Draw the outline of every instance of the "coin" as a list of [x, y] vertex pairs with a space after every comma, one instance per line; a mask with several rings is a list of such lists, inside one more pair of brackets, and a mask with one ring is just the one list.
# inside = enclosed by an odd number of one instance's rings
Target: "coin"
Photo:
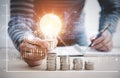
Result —
[[83, 66], [83, 63], [81, 59], [79, 58], [74, 58], [73, 61], [73, 70], [82, 70]]
[[54, 71], [56, 70], [56, 57], [57, 59], [56, 53], [53, 53], [51, 52], [47, 54], [47, 70]]
[[94, 63], [90, 61], [87, 62], [86, 60], [85, 65], [85, 69], [88, 70], [94, 70]]
[[60, 70], [69, 70], [70, 69], [69, 58], [68, 56], [60, 56]]

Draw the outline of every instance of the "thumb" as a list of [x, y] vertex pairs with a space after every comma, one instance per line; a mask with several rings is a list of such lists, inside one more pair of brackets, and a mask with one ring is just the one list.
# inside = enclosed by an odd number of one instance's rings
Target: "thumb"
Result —
[[45, 49], [49, 47], [49, 43], [45, 40], [39, 40], [38, 42], [37, 40], [37, 44], [42, 48], [46, 48]]
[[31, 39], [24, 37], [23, 42], [26, 42], [31, 44], [36, 45], [42, 48], [47, 48], [48, 46], [48, 42], [44, 40], [39, 39], [41, 38], [35, 37], [34, 37]]
[[90, 40], [91, 42], [94, 41], [95, 37], [96, 36], [92, 36], [91, 38], [90, 36]]

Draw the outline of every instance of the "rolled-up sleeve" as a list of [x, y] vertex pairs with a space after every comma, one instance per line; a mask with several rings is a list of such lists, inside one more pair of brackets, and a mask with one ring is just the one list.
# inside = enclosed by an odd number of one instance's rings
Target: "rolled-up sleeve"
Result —
[[33, 11], [34, 13], [33, 6], [34, 8], [33, 4], [33, 0], [11, 0], [10, 3], [11, 4], [10, 7], [10, 11], [11, 15], [10, 16], [10, 20], [8, 24], [9, 28], [8, 26], [8, 33], [10, 37], [13, 42], [14, 46], [15, 44], [16, 49], [20, 51], [19, 46], [23, 39], [25, 32], [30, 32], [33, 30], [31, 29], [33, 25]]
[[98, 0], [101, 7], [100, 18], [99, 23], [100, 21], [99, 26], [99, 31], [101, 31], [108, 23], [112, 25], [108, 28], [108, 31], [112, 34], [115, 32], [118, 22], [120, 19], [120, 0]]

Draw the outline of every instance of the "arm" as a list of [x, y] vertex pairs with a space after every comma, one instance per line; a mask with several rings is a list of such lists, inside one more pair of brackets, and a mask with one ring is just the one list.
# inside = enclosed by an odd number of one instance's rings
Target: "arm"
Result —
[[11, 16], [10, 14], [10, 20], [8, 30], [9, 35], [13, 42], [16, 48], [20, 51], [20, 48], [19, 47], [21, 42], [22, 42], [25, 32], [30, 32], [30, 34], [32, 30], [31, 29], [33, 25], [33, 18], [32, 20], [33, 16], [33, 11], [34, 13], [33, 6], [34, 8], [33, 4], [33, 0], [11, 0], [10, 3], [11, 3], [10, 7], [11, 11], [10, 9]]
[[[11, 15], [9, 24], [8, 31], [9, 35], [12, 40], [14, 44], [17, 49], [18, 50], [19, 50], [24, 61], [30, 66], [35, 66], [40, 64], [40, 60], [43, 59], [44, 59], [45, 55], [44, 53], [44, 56], [40, 56], [40, 55], [35, 56], [36, 53], [34, 53], [31, 51], [35, 51], [35, 52], [37, 51], [35, 50], [40, 51], [42, 50], [40, 46], [39, 45], [31, 44], [27, 43], [30, 41], [28, 40], [26, 40], [24, 36], [26, 36], [26, 33], [29, 33], [29, 35], [33, 36], [32, 32], [34, 24], [33, 17], [34, 9], [33, 11], [34, 6], [33, 1], [35, 0], [13, 0], [9, 1], [11, 2], [10, 9], [11, 7]], [[45, 41], [41, 41], [39, 38], [35, 38], [34, 37], [33, 42], [35, 41], [37, 43], [41, 43], [40, 45], [44, 44], [40, 42], [44, 42]], [[32, 53], [27, 53], [26, 51], [31, 52], [33, 53], [31, 54]]]
[[[36, 30], [36, 27], [34, 23], [35, 23], [33, 18], [34, 12], [34, 0], [11, 0], [11, 6], [10, 4], [11, 10], [11, 16], [9, 24], [8, 31], [9, 35], [13, 42], [15, 46], [20, 52], [23, 59], [29, 66], [36, 66], [40, 65], [41, 61], [41, 60], [45, 58], [47, 51], [46, 53], [46, 48], [48, 48], [48, 42], [44, 40], [41, 40], [35, 33], [33, 35], [32, 31]], [[29, 38], [30, 36], [30, 40]], [[31, 38], [32, 36], [32, 40]]]
[[101, 31], [107, 23], [110, 23], [111, 25], [108, 29], [108, 30], [112, 35], [114, 33], [117, 26], [117, 24], [120, 18], [120, 0], [98, 0], [100, 4], [101, 8], [100, 18], [99, 22], [100, 20], [99, 27], [99, 31]]
[[99, 31], [101, 31], [104, 27], [105, 29], [106, 24], [110, 23], [108, 24], [112, 25], [108, 28], [109, 29], [105, 31], [102, 35], [102, 36], [94, 40], [92, 48], [93, 48], [100, 51], [110, 51], [112, 49], [113, 45], [112, 39], [112, 35], [115, 31], [117, 26], [117, 24], [120, 18], [120, 0], [98, 0], [100, 4], [101, 8], [101, 14], [100, 12], [101, 17], [100, 15]]

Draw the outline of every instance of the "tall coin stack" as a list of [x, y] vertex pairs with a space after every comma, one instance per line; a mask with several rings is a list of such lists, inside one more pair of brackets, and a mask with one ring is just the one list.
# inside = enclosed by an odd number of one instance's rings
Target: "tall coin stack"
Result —
[[85, 69], [88, 70], [94, 70], [94, 63], [90, 61], [86, 61], [85, 64]]
[[57, 56], [56, 58], [56, 53], [48, 53], [47, 56], [47, 70], [51, 71], [55, 71], [56, 69], [56, 60]]
[[67, 56], [60, 56], [60, 70], [70, 70], [70, 64], [69, 57]]
[[83, 63], [81, 59], [79, 58], [74, 58], [73, 61], [73, 70], [82, 70], [83, 66]]

